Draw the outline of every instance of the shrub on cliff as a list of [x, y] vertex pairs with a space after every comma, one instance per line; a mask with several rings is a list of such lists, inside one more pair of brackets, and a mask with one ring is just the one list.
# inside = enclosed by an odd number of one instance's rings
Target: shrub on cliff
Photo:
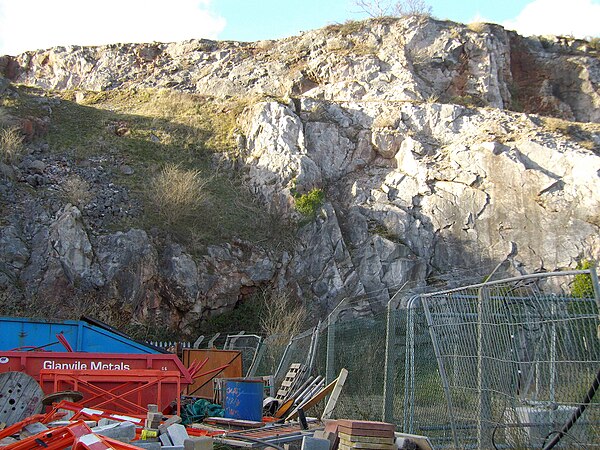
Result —
[[0, 160], [5, 163], [11, 164], [17, 162], [24, 150], [23, 141], [23, 137], [18, 128], [12, 127], [8, 128], [0, 129]]
[[388, 16], [412, 16], [427, 17], [431, 16], [432, 8], [424, 0], [398, 0], [394, 1], [390, 0], [355, 0], [355, 4], [364, 12], [374, 18], [380, 18]]
[[169, 164], [153, 179], [149, 185], [149, 198], [161, 219], [170, 224], [176, 223], [187, 217], [192, 216], [197, 212], [199, 208], [208, 199], [208, 194], [205, 188], [209, 180], [201, 177], [200, 171], [184, 169], [177, 165]]
[[[573, 297], [580, 298], [594, 298], [594, 291], [591, 276], [588, 274], [579, 274], [574, 277], [573, 283], [571, 287], [571, 293]], [[579, 270], [585, 270], [590, 269], [592, 263], [586, 260], [579, 264], [577, 268]]]
[[313, 218], [316, 214], [318, 210], [322, 205], [324, 200], [324, 193], [321, 189], [315, 188], [305, 194], [300, 195], [298, 194], [295, 195], [295, 202], [296, 210], [306, 217]]

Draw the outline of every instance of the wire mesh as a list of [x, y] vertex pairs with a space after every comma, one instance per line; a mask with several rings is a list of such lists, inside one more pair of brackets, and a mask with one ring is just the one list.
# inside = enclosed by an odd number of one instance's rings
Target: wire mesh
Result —
[[[575, 277], [586, 273], [581, 271], [518, 277], [437, 292], [406, 294], [390, 304], [389, 314], [367, 295], [346, 301], [331, 314], [320, 328], [307, 330], [288, 341], [274, 340], [265, 344], [272, 357], [262, 359], [257, 374], [276, 374], [276, 385], [280, 384], [291, 363], [312, 363], [312, 375], [324, 375], [330, 382], [345, 367], [349, 374], [333, 414], [334, 418], [393, 421], [399, 431], [429, 436], [436, 448], [541, 448], [568, 419], [581, 402], [600, 367], [600, 341], [597, 336], [598, 318], [597, 299], [570, 296]], [[558, 446], [566, 448], [600, 448], [600, 393]], [[319, 409], [310, 412], [319, 416]]]
[[356, 318], [349, 320], [337, 320], [330, 324], [327, 331], [328, 335], [328, 349], [332, 356], [331, 378], [337, 377], [342, 368], [348, 369], [348, 376], [335, 410], [333, 414], [333, 418], [345, 418], [361, 420], [381, 420], [382, 416], [383, 392], [383, 384], [385, 365], [386, 319], [385, 310], [366, 317]]
[[310, 363], [311, 354], [313, 346], [318, 344], [314, 342], [316, 333], [315, 332], [315, 328], [312, 328], [291, 338], [282, 353], [281, 358], [276, 369], [273, 373], [275, 377], [275, 385], [279, 387], [291, 364], [296, 363], [301, 363], [307, 367]]
[[256, 357], [262, 341], [261, 337], [257, 335], [243, 334], [238, 334], [236, 335], [227, 335], [223, 348], [227, 350], [236, 350], [241, 352], [242, 360], [243, 373], [246, 374], [251, 366]]
[[396, 368], [393, 395], [393, 418], [399, 429], [407, 433], [425, 435], [429, 437], [439, 446], [445, 446], [452, 442], [450, 418], [445, 407], [444, 391], [427, 322], [418, 297], [413, 302], [409, 302], [408, 308], [400, 309], [394, 312], [396, 316], [394, 337], [395, 349], [391, 354], [397, 360], [393, 363]]
[[[553, 432], [560, 429], [580, 403], [600, 366], [600, 343], [596, 335], [598, 312], [594, 299], [572, 298], [564, 288], [572, 283], [573, 275], [545, 274], [537, 276], [474, 286], [421, 296], [422, 311], [427, 319], [439, 375], [450, 427], [451, 446], [458, 448], [541, 448]], [[600, 448], [600, 405], [596, 399], [562, 442], [567, 446], [577, 443], [589, 448]], [[416, 382], [422, 384], [422, 378], [415, 374]], [[438, 426], [447, 430], [448, 424], [443, 422]]]

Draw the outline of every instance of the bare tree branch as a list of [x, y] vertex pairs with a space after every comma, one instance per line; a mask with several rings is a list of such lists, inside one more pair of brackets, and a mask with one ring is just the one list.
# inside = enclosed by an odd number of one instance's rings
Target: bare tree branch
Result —
[[423, 0], [355, 0], [355, 5], [372, 18], [379, 18], [389, 16], [431, 16], [432, 8]]

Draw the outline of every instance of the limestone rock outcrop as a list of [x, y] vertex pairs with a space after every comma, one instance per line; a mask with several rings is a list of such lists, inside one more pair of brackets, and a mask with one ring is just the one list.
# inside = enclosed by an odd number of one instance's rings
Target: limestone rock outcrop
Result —
[[[296, 109], [275, 102], [259, 104], [250, 112], [246, 158], [248, 181], [262, 198], [285, 215], [294, 214], [292, 188], [305, 192], [315, 187], [325, 190], [327, 202], [315, 221], [301, 229], [301, 242], [290, 265], [294, 280], [305, 280], [303, 292], [330, 306], [332, 298], [371, 293], [383, 303], [406, 281], [423, 280], [438, 268], [488, 267], [507, 258], [524, 273], [573, 266], [583, 258], [599, 258], [600, 198], [595, 194], [600, 187], [600, 159], [597, 153], [545, 130], [539, 117], [485, 109], [472, 109], [456, 105], [373, 102], [332, 103], [303, 98]], [[260, 170], [268, 166], [268, 177]]]
[[304, 97], [332, 101], [421, 101], [432, 99], [447, 103], [471, 102], [480, 106], [520, 109], [526, 112], [541, 113], [578, 121], [600, 122], [600, 60], [585, 42], [571, 39], [524, 38], [497, 25], [483, 24], [475, 30], [461, 24], [419, 17], [405, 17], [397, 19], [383, 19], [334, 25], [277, 41], [265, 41], [250, 43], [192, 40], [179, 43], [125, 44], [96, 47], [69, 46], [28, 52], [14, 57], [4, 57], [0, 63], [0, 74], [16, 82], [39, 86], [48, 89], [78, 89], [98, 91], [120, 88], [165, 88], [219, 97], [257, 95], [281, 97]]
[[[77, 167], [67, 156], [47, 153], [47, 143], [37, 143], [48, 131], [54, 102], [42, 98], [47, 116], [18, 122], [33, 148], [20, 164], [0, 163], [0, 203], [4, 216], [0, 226], [0, 290], [8, 293], [22, 285], [21, 298], [40, 299], [93, 295], [100, 305], [109, 304], [131, 320], [156, 321], [191, 336], [201, 321], [234, 308], [239, 302], [264, 287], [283, 290], [312, 305], [317, 313], [331, 311], [343, 298], [354, 298], [354, 314], [367, 314], [383, 306], [402, 286], [423, 284], [462, 268], [482, 275], [501, 261], [509, 261], [514, 272], [526, 273], [574, 267], [584, 259], [600, 259], [600, 133], [597, 126], [583, 138], [549, 130], [543, 115], [581, 122], [600, 123], [600, 57], [582, 41], [564, 38], [524, 38], [497, 25], [482, 24], [476, 28], [427, 18], [405, 17], [334, 25], [278, 41], [247, 43], [194, 40], [178, 43], [127, 44], [98, 47], [58, 47], [0, 59], [0, 95], [8, 95], [9, 80], [51, 90], [76, 90], [75, 100], [87, 90], [164, 88], [216, 98], [250, 97], [249, 106], [237, 119], [237, 154], [221, 156], [271, 213], [299, 226], [292, 246], [280, 252], [238, 239], [204, 245], [200, 255], [172, 237], [137, 228], [114, 230], [106, 226], [132, 217], [142, 208], [114, 178], [107, 166], [133, 177], [137, 170], [108, 152], [91, 158], [86, 167]], [[63, 182], [73, 175], [87, 179], [94, 189], [94, 199], [84, 206], [55, 202]], [[302, 217], [297, 208], [298, 198], [316, 189], [324, 192], [324, 201], [311, 217]]]

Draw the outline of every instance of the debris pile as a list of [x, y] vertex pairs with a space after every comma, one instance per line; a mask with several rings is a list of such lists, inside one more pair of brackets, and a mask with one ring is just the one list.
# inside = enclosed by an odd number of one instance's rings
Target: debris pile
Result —
[[[55, 335], [57, 341], [49, 344], [41, 342], [35, 333], [21, 332], [21, 348], [0, 349], [0, 446], [7, 450], [33, 450], [41, 448], [49, 450], [209, 450], [216, 443], [237, 447], [254, 448], [268, 446], [280, 449], [279, 444], [302, 440], [302, 449], [337, 449], [368, 448], [399, 449], [393, 424], [330, 419], [348, 375], [347, 369], [341, 369], [338, 377], [329, 383], [320, 375], [312, 375], [310, 364], [292, 363], [275, 392], [273, 375], [258, 377], [241, 377], [240, 352], [204, 350], [196, 355], [191, 348], [183, 352], [185, 366], [176, 354], [161, 353], [155, 348], [129, 345], [140, 353], [110, 353], [113, 340], [128, 341], [125, 335], [106, 333], [83, 346], [78, 338], [82, 334], [81, 327], [70, 329], [66, 323]], [[46, 336], [51, 326], [55, 332], [57, 323], [44, 322], [31, 329]], [[209, 399], [191, 395], [211, 383], [213, 394]], [[323, 402], [324, 408], [320, 418], [306, 416]], [[227, 370], [236, 377], [215, 378]], [[85, 345], [94, 347], [94, 352], [86, 351]], [[1, 325], [15, 322], [0, 320]]]

